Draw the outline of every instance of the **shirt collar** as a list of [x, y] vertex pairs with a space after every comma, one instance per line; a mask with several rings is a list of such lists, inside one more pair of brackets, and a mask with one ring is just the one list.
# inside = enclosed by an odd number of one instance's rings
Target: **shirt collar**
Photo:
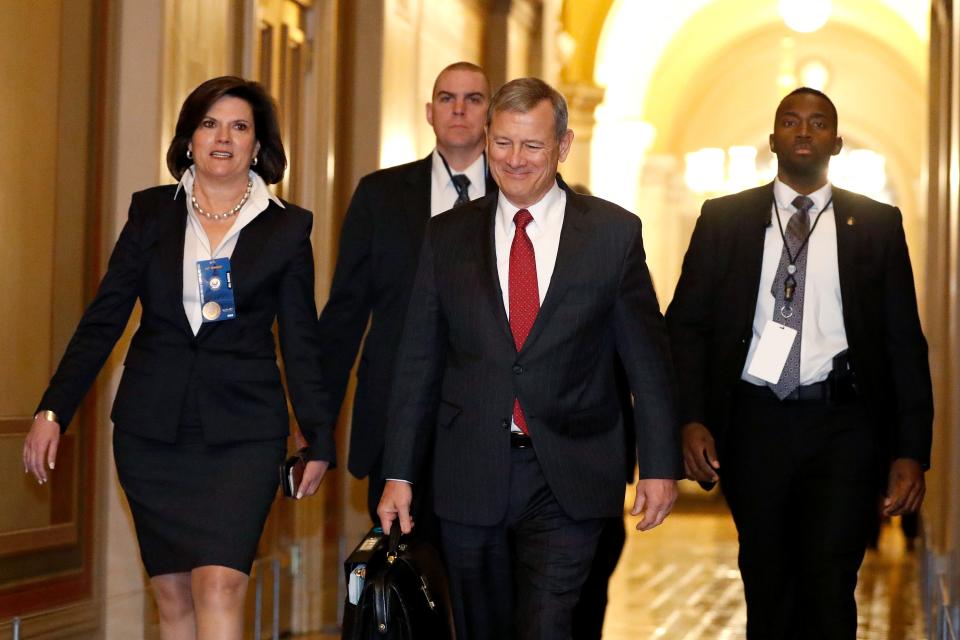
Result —
[[[451, 166], [451, 172], [455, 175], [462, 173], [468, 177], [470, 181], [470, 186], [474, 188], [471, 192], [471, 199], [480, 193], [476, 189], [482, 188], [486, 181], [486, 177], [485, 173], [486, 169], [485, 154], [481, 153], [464, 171], [455, 171]], [[431, 155], [432, 161], [431, 175], [435, 186], [441, 190], [448, 186], [452, 186], [452, 180], [445, 167], [442, 159], [438, 150], [435, 147]]]
[[[792, 203], [795, 198], [800, 194], [777, 178], [774, 181], [774, 195], [777, 205], [781, 211], [793, 213], [797, 210]], [[821, 212], [827, 204], [832, 198], [832, 186], [829, 182], [816, 191], [806, 195], [812, 199], [814, 203], [809, 213], [814, 214]]]
[[[285, 209], [285, 206], [279, 198], [271, 192], [262, 177], [251, 169], [247, 174], [253, 183], [253, 186], [249, 200], [251, 201], [265, 199], [272, 201], [280, 207]], [[192, 196], [192, 192], [195, 179], [194, 173], [195, 169], [195, 165], [191, 165], [189, 169], [184, 172], [179, 182], [174, 195], [175, 200], [182, 189], [186, 192], [188, 199]]]
[[[538, 202], [525, 208], [531, 213], [534, 225], [543, 228], [547, 225], [557, 209], [554, 204], [564, 195], [555, 179], [552, 187]], [[509, 234], [514, 226], [514, 217], [520, 209], [509, 201], [503, 193], [499, 191], [498, 200], [498, 215], [504, 232]]]

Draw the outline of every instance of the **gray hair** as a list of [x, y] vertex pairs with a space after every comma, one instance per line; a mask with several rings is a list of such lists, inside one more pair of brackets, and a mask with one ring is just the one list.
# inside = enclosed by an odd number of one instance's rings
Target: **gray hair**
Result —
[[544, 100], [548, 100], [553, 108], [556, 137], [559, 142], [568, 129], [568, 113], [567, 104], [562, 94], [541, 79], [533, 77], [526, 77], [513, 80], [502, 86], [495, 94], [490, 102], [487, 113], [487, 126], [491, 124], [494, 114], [506, 111], [526, 113], [533, 109]]

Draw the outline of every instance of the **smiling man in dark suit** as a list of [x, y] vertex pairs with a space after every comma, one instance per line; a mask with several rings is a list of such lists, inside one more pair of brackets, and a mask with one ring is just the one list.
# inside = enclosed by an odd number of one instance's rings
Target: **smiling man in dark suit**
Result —
[[705, 483], [719, 479], [739, 532], [741, 569], [748, 610], [747, 637], [751, 640], [804, 638], [854, 640], [857, 624], [854, 591], [878, 494], [886, 478], [885, 514], [916, 512], [922, 501], [931, 445], [932, 397], [926, 345], [919, 322], [912, 272], [899, 210], [833, 186], [828, 181], [829, 159], [841, 151], [836, 109], [826, 94], [802, 87], [785, 96], [777, 110], [769, 145], [779, 160], [775, 183], [704, 203], [667, 317], [680, 388], [684, 459], [687, 476]]
[[[622, 360], [635, 402], [635, 429], [640, 471], [633, 514], [644, 514], [638, 529], [651, 529], [664, 520], [674, 503], [680, 458], [672, 376], [666, 332], [645, 261], [639, 217], [611, 203], [571, 191], [557, 176], [558, 163], [566, 158], [573, 137], [563, 96], [539, 79], [525, 78], [509, 82], [493, 97], [487, 118], [488, 157], [499, 191], [429, 221], [398, 357], [384, 464], [386, 487], [378, 511], [386, 531], [399, 524], [404, 533], [411, 530], [410, 503], [423, 478], [432, 478], [459, 639], [571, 638], [571, 613], [590, 566], [604, 519], [622, 515], [625, 459], [621, 398], [614, 380], [615, 356]], [[425, 469], [424, 454], [434, 445], [433, 465]]]
[[424, 232], [428, 219], [458, 204], [484, 195], [493, 185], [488, 176], [484, 151], [484, 125], [490, 93], [489, 82], [481, 67], [468, 62], [456, 62], [443, 69], [435, 80], [431, 102], [426, 104], [426, 119], [436, 133], [436, 147], [425, 159], [375, 172], [360, 180], [344, 220], [336, 268], [328, 300], [320, 316], [324, 379], [330, 386], [331, 411], [336, 416], [345, 395], [348, 378], [365, 331], [370, 324], [358, 370], [358, 382], [354, 400], [348, 468], [358, 478], [368, 477], [368, 505], [372, 520], [377, 523], [375, 509], [383, 488], [381, 467], [387, 406], [397, 347]]

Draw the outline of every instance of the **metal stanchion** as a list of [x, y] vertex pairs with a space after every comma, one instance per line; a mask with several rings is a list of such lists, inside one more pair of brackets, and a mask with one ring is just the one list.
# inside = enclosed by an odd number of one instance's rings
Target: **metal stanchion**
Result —
[[942, 571], [939, 577], [940, 600], [939, 607], [939, 625], [938, 623], [939, 640], [958, 640], [956, 625], [954, 618], [955, 612], [951, 606], [951, 597], [950, 586], [946, 576]]
[[273, 615], [272, 636], [273, 640], [279, 640], [280, 636], [280, 598], [281, 564], [279, 558], [274, 558], [272, 562], [273, 574]]
[[12, 621], [12, 640], [20, 640], [20, 629], [21, 621], [19, 617], [15, 617]]
[[263, 598], [263, 576], [258, 566], [255, 584], [255, 608], [254, 631], [253, 639], [260, 640], [261, 638]]

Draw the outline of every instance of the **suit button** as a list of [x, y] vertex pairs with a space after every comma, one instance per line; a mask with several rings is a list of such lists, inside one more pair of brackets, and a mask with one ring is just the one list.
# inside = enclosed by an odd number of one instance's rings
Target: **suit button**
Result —
[[514, 374], [518, 375], [522, 374], [524, 370], [522, 366], [518, 364], [513, 366], [512, 370]]
[[501, 427], [504, 429], [509, 429], [510, 427], [510, 421], [506, 419], [503, 419], [501, 423]]

